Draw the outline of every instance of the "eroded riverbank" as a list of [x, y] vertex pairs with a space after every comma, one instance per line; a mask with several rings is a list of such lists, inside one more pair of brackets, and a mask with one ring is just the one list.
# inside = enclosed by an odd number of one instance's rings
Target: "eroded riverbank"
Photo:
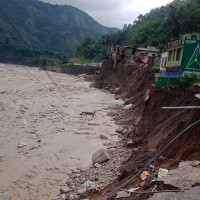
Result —
[[[85, 81], [79, 77], [56, 73], [50, 73], [53, 78], [59, 85], [63, 93], [72, 102], [78, 113], [85, 112], [91, 112], [95, 115], [81, 115], [77, 114], [60, 94], [50, 80], [43, 71], [33, 68], [29, 69], [33, 75], [39, 79], [47, 88], [35, 79], [25, 70], [20, 66], [0, 64], [0, 108], [1, 112], [0, 119], [0, 124], [1, 128], [0, 133], [1, 140], [0, 145], [0, 196], [2, 196], [19, 182], [23, 177], [29, 173], [44, 159], [51, 155], [53, 155], [28, 181], [23, 184], [14, 192], [7, 199], [39, 199], [43, 200], [52, 199], [58, 191], [58, 186], [68, 179], [67, 173], [74, 169], [82, 167], [88, 167], [91, 163], [91, 157], [95, 151], [104, 146], [105, 141], [100, 138], [102, 134], [108, 138], [107, 143], [115, 144], [118, 139], [115, 131], [117, 127], [111, 117], [107, 116], [108, 108], [116, 104], [121, 104], [124, 102], [115, 100], [113, 95], [101, 90], [89, 87], [90, 83]], [[26, 144], [23, 148], [17, 148], [19, 143]]]

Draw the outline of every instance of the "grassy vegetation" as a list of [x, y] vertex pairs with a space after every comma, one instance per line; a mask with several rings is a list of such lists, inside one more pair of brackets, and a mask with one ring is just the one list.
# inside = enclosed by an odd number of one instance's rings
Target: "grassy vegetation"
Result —
[[196, 84], [200, 84], [200, 75], [197, 75], [199, 74], [192, 72], [194, 73], [189, 73], [185, 74], [183, 78], [180, 79], [180, 84], [184, 86], [191, 86]]
[[151, 67], [151, 71], [158, 72], [160, 71], [160, 65], [156, 65]]

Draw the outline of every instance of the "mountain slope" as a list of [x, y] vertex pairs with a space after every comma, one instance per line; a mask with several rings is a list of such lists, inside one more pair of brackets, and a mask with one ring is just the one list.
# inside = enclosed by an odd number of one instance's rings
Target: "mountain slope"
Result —
[[155, 46], [162, 50], [170, 39], [179, 37], [181, 34], [197, 32], [200, 32], [200, 0], [174, 0], [173, 2], [165, 6], [151, 10], [150, 12], [144, 15], [139, 15], [137, 19], [132, 23], [134, 24], [125, 25], [123, 30], [112, 34], [103, 36], [97, 43], [95, 42], [91, 43], [87, 46], [83, 43], [78, 49], [78, 54], [83, 55], [87, 59], [92, 59], [100, 56], [101, 51], [96, 52], [96, 54], [89, 54], [94, 51], [92, 47], [95, 45], [104, 48], [111, 45], [121, 45], [132, 46], [136, 48], [139, 47]]
[[[8, 0], [1, 0], [0, 3], [1, 8], [6, 12], [18, 29], [25, 39], [33, 46], [37, 48], [51, 50], [58, 52], [62, 54], [72, 55], [80, 44], [86, 37], [90, 37], [94, 39], [99, 39], [102, 35], [116, 32], [118, 30], [114, 28], [108, 28], [101, 25], [88, 15], [82, 11], [78, 9], [71, 6], [63, 6], [53, 5], [35, 0]], [[1, 13], [0, 16], [0, 43], [12, 45], [22, 45], [14, 32]]]

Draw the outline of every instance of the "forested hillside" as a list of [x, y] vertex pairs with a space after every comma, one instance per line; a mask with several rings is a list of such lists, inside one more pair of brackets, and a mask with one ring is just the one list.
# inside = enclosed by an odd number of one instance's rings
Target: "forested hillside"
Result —
[[[145, 47], [149, 45], [155, 46], [162, 49], [171, 38], [179, 37], [180, 35], [185, 33], [200, 32], [200, 0], [177, 0], [165, 6], [151, 10], [150, 12], [144, 15], [139, 15], [137, 19], [132, 24], [124, 25], [124, 30], [108, 35], [104, 36], [97, 42], [92, 41], [87, 39], [78, 49], [78, 54], [84, 55], [85, 58], [90, 59], [100, 59], [108, 57], [108, 50], [106, 56], [105, 56], [104, 52], [106, 47], [113, 45], [126, 45], [136, 47]], [[94, 51], [98, 46], [98, 50]]]
[[[31, 46], [37, 49], [36, 54], [53, 56], [65, 55], [72, 56], [76, 49], [86, 37], [90, 37], [93, 39], [99, 39], [102, 35], [115, 32], [119, 29], [105, 27], [101, 25], [84, 12], [71, 6], [53, 5], [36, 0], [0, 0], [0, 7], [5, 11], [16, 26], [19, 31], [30, 45]], [[1, 50], [0, 55], [0, 61], [5, 60], [5, 55], [9, 61], [13, 55], [14, 63], [19, 57], [18, 55], [24, 56], [24, 54], [30, 56], [34, 59], [34, 55], [22, 46], [22, 43], [3, 15], [0, 12], [0, 46]]]

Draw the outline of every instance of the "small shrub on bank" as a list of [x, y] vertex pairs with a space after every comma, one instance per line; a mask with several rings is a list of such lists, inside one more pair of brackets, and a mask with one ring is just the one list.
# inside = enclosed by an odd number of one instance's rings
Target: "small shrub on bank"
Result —
[[194, 73], [186, 73], [182, 79], [180, 81], [181, 85], [187, 86], [191, 86], [195, 84], [200, 83], [200, 76], [196, 73], [192, 72]]
[[152, 72], [156, 72], [160, 71], [160, 66], [158, 65], [154, 65], [156, 66], [152, 66], [151, 69]]

